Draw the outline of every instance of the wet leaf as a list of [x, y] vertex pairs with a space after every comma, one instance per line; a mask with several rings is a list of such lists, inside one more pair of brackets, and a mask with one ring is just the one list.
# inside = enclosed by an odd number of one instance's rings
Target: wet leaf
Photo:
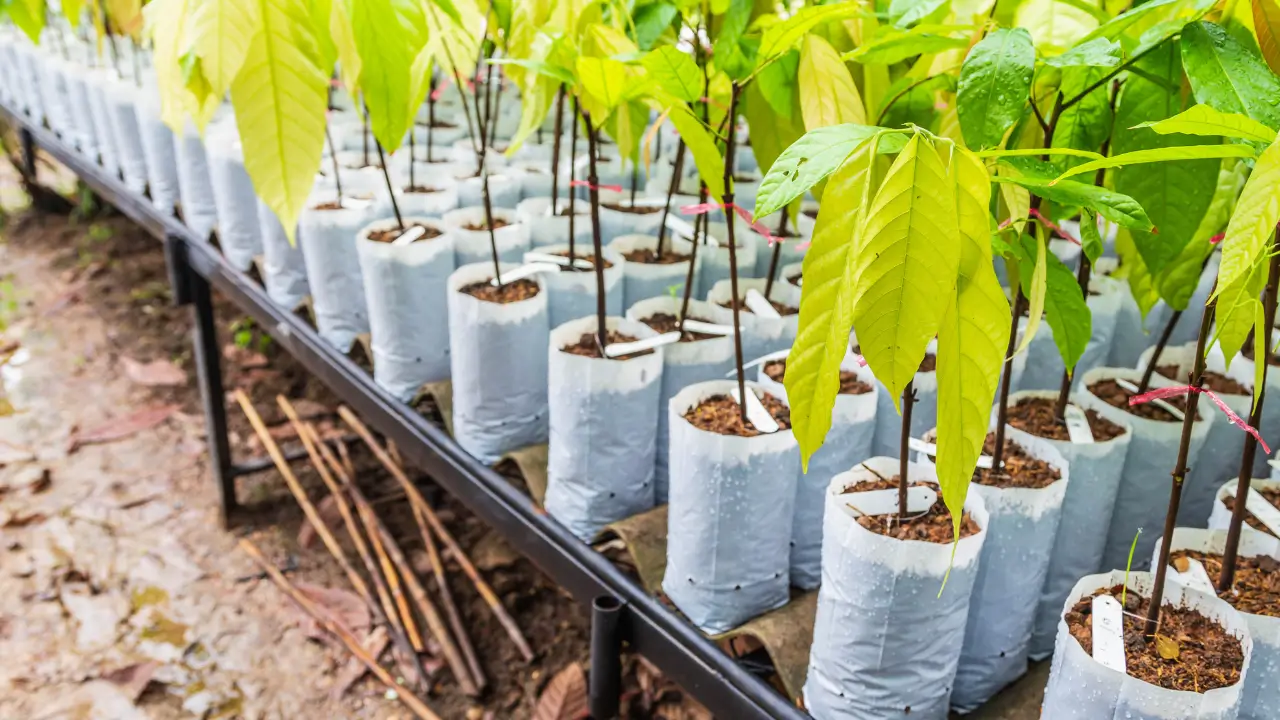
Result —
[[586, 677], [580, 663], [574, 662], [555, 675], [543, 691], [534, 710], [531, 720], [575, 720], [588, 714]]
[[68, 453], [72, 452], [84, 445], [109, 442], [126, 438], [144, 430], [152, 428], [163, 422], [179, 410], [179, 405], [161, 405], [148, 407], [123, 417], [114, 419], [104, 424], [86, 431], [74, 431], [69, 440]]
[[1158, 653], [1164, 660], [1177, 660], [1180, 655], [1180, 646], [1178, 642], [1172, 638], [1162, 635], [1156, 634], [1155, 639]]
[[120, 359], [124, 367], [126, 376], [135, 383], [145, 386], [169, 386], [186, 384], [188, 374], [168, 360], [161, 359], [146, 363], [140, 362], [126, 356]]

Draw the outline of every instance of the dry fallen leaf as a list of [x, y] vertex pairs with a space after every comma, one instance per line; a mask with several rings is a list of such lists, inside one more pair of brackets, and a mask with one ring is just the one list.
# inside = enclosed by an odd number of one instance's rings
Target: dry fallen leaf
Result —
[[28, 491], [32, 494], [39, 494], [45, 492], [51, 487], [52, 480], [50, 468], [41, 468], [39, 475], [30, 481], [27, 485]]
[[126, 356], [120, 358], [127, 377], [135, 383], [145, 386], [169, 386], [186, 384], [188, 374], [168, 360], [160, 359], [147, 363], [143, 363]]
[[223, 355], [226, 360], [242, 368], [246, 369], [266, 367], [269, 363], [268, 359], [263, 355], [254, 351], [239, 346], [234, 344], [226, 344], [223, 349]]
[[103, 675], [102, 678], [120, 687], [131, 701], [136, 702], [149, 684], [156, 669], [160, 667], [160, 663], [153, 661], [137, 663], [113, 670]]
[[293, 407], [300, 419], [307, 420], [335, 414], [335, 412], [332, 408], [315, 401], [303, 398], [290, 401]]
[[179, 405], [158, 405], [144, 408], [129, 415], [114, 419], [104, 424], [86, 431], [74, 431], [68, 441], [68, 452], [72, 452], [83, 445], [115, 441], [131, 436], [141, 431], [155, 427], [179, 410]]
[[544, 689], [534, 710], [531, 720], [576, 720], [588, 714], [587, 684], [584, 672], [580, 664], [575, 661], [555, 675]]
[[1155, 636], [1157, 651], [1160, 656], [1166, 660], [1175, 660], [1179, 658], [1180, 654], [1180, 646], [1178, 642], [1172, 638], [1167, 636], [1157, 634]]
[[[370, 610], [361, 597], [348, 590], [305, 583], [297, 583], [296, 588], [329, 616], [330, 620], [343, 626], [354, 633], [360, 633], [371, 625]], [[301, 626], [308, 635], [316, 639], [327, 639], [327, 634], [307, 615]]]
[[35, 454], [30, 450], [15, 446], [0, 440], [0, 467], [10, 464], [14, 464], [29, 461], [35, 459]]
[[1172, 564], [1179, 573], [1184, 573], [1188, 571], [1190, 567], [1189, 560], [1185, 557], [1180, 557], [1172, 559]]
[[[361, 661], [353, 657], [347, 663], [336, 677], [330, 691], [330, 699], [335, 702], [339, 700], [345, 695], [349, 688], [367, 673], [368, 669]], [[369, 656], [377, 659], [382, 655], [389, 643], [389, 637], [384, 626], [378, 626], [366, 637], [362, 643], [363, 648], [368, 652]]]
[[6, 521], [0, 527], [7, 529], [23, 528], [35, 524], [41, 523], [47, 519], [46, 515], [38, 512], [24, 513], [17, 511], [10, 515]]

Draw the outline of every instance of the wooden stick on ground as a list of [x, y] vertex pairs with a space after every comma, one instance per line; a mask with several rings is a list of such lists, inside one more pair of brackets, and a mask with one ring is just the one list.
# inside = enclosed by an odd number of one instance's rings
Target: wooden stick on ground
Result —
[[333, 621], [328, 614], [322, 612], [284, 577], [275, 566], [267, 560], [253, 543], [246, 539], [240, 539], [240, 547], [258, 563], [276, 585], [307, 614], [311, 617], [324, 629], [340, 641], [350, 653], [365, 665], [373, 675], [389, 689], [395, 692], [399, 700], [421, 720], [442, 720], [422, 700], [397, 683], [394, 677], [366, 652], [359, 641], [347, 628]]
[[[397, 609], [391, 598], [391, 593], [376, 563], [353, 515], [344, 493], [330, 473], [292, 405], [281, 396], [276, 399], [282, 410], [289, 419], [308, 454], [313, 465], [334, 498], [348, 534], [375, 586], [385, 619], [399, 652], [406, 658], [412, 658], [422, 647], [420, 639], [416, 644], [412, 641], [404, 626], [397, 624]], [[412, 664], [422, 689], [430, 688], [430, 683], [420, 663], [415, 660]]]
[[359, 434], [366, 444], [384, 466], [402, 486], [414, 507], [418, 509], [431, 526], [432, 530], [458, 562], [513, 641], [526, 662], [533, 661], [534, 655], [522, 633], [499, 599], [446, 528], [401, 467], [394, 462], [377, 442], [364, 423], [345, 406], [339, 406], [338, 414]]
[[[371, 536], [380, 541], [394, 564], [399, 570], [430, 630], [439, 643], [442, 651], [464, 694], [475, 696], [479, 694], [481, 683], [473, 679], [454, 640], [449, 634], [436, 609], [409, 563], [354, 481], [341, 467], [326, 446], [320, 445], [319, 451], [351, 496]], [[316, 431], [314, 426], [306, 425], [307, 432], [314, 435]]]
[[434, 576], [440, 589], [442, 601], [449, 624], [458, 640], [473, 676], [482, 688], [486, 683], [482, 668], [468, 635], [459, 611], [447, 582], [447, 575], [435, 540], [419, 508], [414, 505], [414, 512], [428, 555]]
[[337, 443], [338, 454], [342, 461], [342, 465], [346, 471], [349, 477], [355, 478], [355, 472], [354, 465], [351, 459], [348, 445], [344, 440]]
[[426, 650], [406, 598], [395, 566], [390, 559], [387, 550], [377, 532], [365, 522], [366, 530], [369, 534], [369, 539], [377, 557], [382, 571], [396, 605], [398, 614], [401, 619], [415, 653], [420, 653]]

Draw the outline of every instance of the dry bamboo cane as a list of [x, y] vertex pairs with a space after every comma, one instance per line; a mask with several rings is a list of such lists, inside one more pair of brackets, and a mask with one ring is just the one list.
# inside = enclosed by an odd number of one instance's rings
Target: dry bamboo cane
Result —
[[[438, 612], [406, 558], [351, 477], [345, 473], [327, 447], [321, 446], [319, 451], [351, 496], [371, 536], [386, 548], [394, 565], [398, 568], [432, 634], [440, 644], [442, 651], [464, 694], [475, 697], [480, 693], [480, 683], [473, 679], [456, 643], [445, 627]], [[316, 433], [314, 426], [308, 425], [306, 430], [312, 434]]]
[[396, 567], [388, 557], [388, 553], [380, 537], [366, 521], [365, 526], [382, 572], [395, 603], [395, 608], [393, 613], [398, 615], [405, 630], [415, 653], [421, 653], [425, 651], [425, 647], [400, 582]]
[[368, 429], [346, 406], [339, 406], [338, 413], [361, 437], [378, 459], [403, 487], [412, 504], [419, 510], [430, 525], [432, 530], [458, 562], [513, 641], [526, 662], [533, 661], [534, 654], [516, 623], [506, 610], [492, 588], [482, 577], [472, 562], [446, 528], [401, 467], [396, 465], [377, 442]]
[[486, 685], [484, 672], [467, 633], [459, 611], [447, 582], [447, 575], [437, 545], [419, 508], [414, 505], [414, 512], [432, 568], [434, 576], [440, 589], [442, 601], [449, 624], [460, 645], [462, 651], [477, 685], [482, 688]]
[[261, 553], [248, 539], [240, 539], [240, 546], [267, 574], [276, 585], [307, 614], [315, 620], [321, 627], [339, 640], [353, 656], [365, 665], [372, 674], [389, 689], [395, 692], [398, 699], [421, 720], [442, 720], [423, 701], [403, 687], [363, 648], [357, 638], [345, 627], [333, 621], [295, 588]]

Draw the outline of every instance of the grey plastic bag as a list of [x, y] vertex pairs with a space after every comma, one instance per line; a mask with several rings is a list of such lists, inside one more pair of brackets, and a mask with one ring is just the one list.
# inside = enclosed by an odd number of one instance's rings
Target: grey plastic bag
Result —
[[[1091, 315], [1091, 334], [1085, 350], [1076, 364], [1073, 374], [1073, 390], [1078, 389], [1080, 380], [1090, 369], [1106, 365], [1123, 299], [1128, 293], [1128, 289], [1110, 277], [1098, 276], [1090, 279], [1091, 295], [1086, 299]], [[1057, 390], [1061, 385], [1064, 367], [1061, 355], [1055, 343], [1052, 327], [1043, 322], [1027, 350], [1027, 359], [1020, 383], [1012, 387], [1023, 390]]]
[[264, 285], [269, 297], [280, 307], [290, 310], [297, 308], [309, 293], [305, 261], [300, 243], [291, 244], [277, 216], [265, 203], [258, 199], [257, 206], [259, 226], [262, 231], [263, 253], [262, 272]]
[[[444, 214], [441, 218], [454, 238], [455, 256], [455, 267], [460, 267], [474, 263], [488, 261], [492, 273], [492, 248], [489, 230], [473, 230], [469, 228], [485, 226], [485, 212], [483, 207], [464, 206]], [[501, 262], [520, 263], [524, 253], [530, 249], [528, 227], [518, 221], [515, 211], [494, 206], [491, 211], [496, 225], [498, 220], [508, 224], [493, 231], [493, 243], [496, 247]]]
[[154, 87], [148, 86], [138, 97], [136, 110], [152, 206], [166, 216], [172, 214], [179, 199], [179, 187], [174, 134], [160, 118], [159, 102]]
[[[683, 297], [685, 282], [688, 276], [689, 262], [686, 258], [684, 262], [666, 263], [645, 263], [628, 261], [624, 267], [623, 288], [623, 305], [629, 307], [640, 301], [655, 297], [668, 296]], [[632, 252], [646, 249], [656, 252], [658, 238], [654, 235], [628, 234], [614, 239], [607, 247], [623, 256]], [[664, 252], [674, 252], [687, 258], [691, 254], [692, 243], [669, 232], [664, 242]], [[695, 288], [697, 280], [697, 269], [695, 266], [694, 276]], [[701, 261], [699, 257], [693, 262], [700, 267]]]
[[[771, 290], [769, 300], [797, 310], [793, 313], [774, 318], [761, 317], [748, 310], [744, 303], [738, 313], [741, 326], [744, 358], [749, 360], [790, 347], [795, 339], [798, 327], [800, 294], [795, 288], [776, 282]], [[706, 297], [713, 310], [713, 318], [716, 322], [733, 327], [733, 309], [721, 306], [728, 303], [732, 295], [731, 279], [717, 282]], [[754, 289], [763, 295], [766, 288], [766, 280], [758, 278], [738, 278], [739, 297], [745, 297], [749, 290]]]
[[[567, 322], [590, 315], [594, 317], [596, 309], [596, 279], [594, 270], [583, 270], [571, 271], [563, 268], [560, 272], [543, 274], [541, 279], [548, 292], [548, 311], [550, 326], [554, 329]], [[607, 315], [619, 315], [623, 310], [623, 275], [626, 263], [622, 257], [605, 247], [602, 253], [609, 266], [603, 269]], [[569, 248], [566, 244], [538, 247], [534, 252], [555, 254], [565, 252]], [[592, 255], [592, 245], [576, 247], [578, 253], [585, 251], [588, 260]], [[531, 262], [532, 258], [524, 257], [523, 262]]]
[[[533, 248], [567, 244], [569, 236], [569, 217], [565, 215], [551, 216], [551, 197], [527, 197], [516, 206], [516, 218], [529, 228], [530, 242]], [[589, 247], [592, 242], [592, 229], [588, 206], [584, 203], [575, 203], [574, 224], [575, 247]], [[561, 211], [565, 210], [568, 204], [562, 200]]]
[[258, 219], [256, 196], [252, 182], [244, 168], [243, 157], [234, 118], [227, 117], [209, 127], [208, 159], [212, 191], [218, 219], [218, 239], [223, 255], [234, 268], [244, 271], [252, 266], [254, 258], [262, 252], [262, 239]]
[[351, 189], [344, 183], [343, 207], [338, 209], [315, 209], [318, 205], [336, 201], [336, 194], [327, 188], [316, 187], [299, 219], [298, 241], [306, 258], [305, 266], [319, 334], [340, 352], [347, 352], [358, 335], [369, 331], [368, 313], [356, 243], [356, 234], [375, 216], [376, 208], [373, 199], [350, 198]]
[[183, 220], [196, 236], [206, 241], [219, 223], [214, 199], [208, 159], [205, 146], [194, 125], [188, 120], [182, 134], [174, 136], [178, 176], [178, 184]]

